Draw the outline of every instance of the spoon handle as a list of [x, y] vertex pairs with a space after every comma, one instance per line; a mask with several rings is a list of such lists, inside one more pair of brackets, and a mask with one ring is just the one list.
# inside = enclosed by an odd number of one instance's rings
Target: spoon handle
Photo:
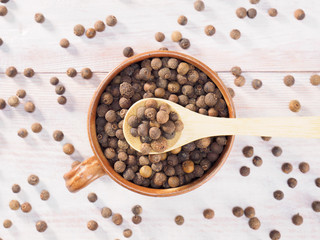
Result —
[[[208, 134], [212, 130], [211, 134], [216, 136], [221, 135], [241, 135], [264, 136], [293, 137], [302, 138], [320, 138], [320, 117], [280, 117], [278, 118], [228, 118], [230, 119], [222, 118], [215, 118], [211, 125], [210, 129], [207, 129]], [[215, 126], [213, 126], [217, 124], [218, 128]]]

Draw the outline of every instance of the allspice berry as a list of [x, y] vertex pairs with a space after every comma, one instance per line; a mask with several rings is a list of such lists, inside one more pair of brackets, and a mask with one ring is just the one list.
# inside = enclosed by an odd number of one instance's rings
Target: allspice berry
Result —
[[20, 204], [19, 201], [15, 200], [12, 200], [9, 202], [9, 206], [11, 210], [17, 210], [20, 208]]
[[0, 98], [0, 110], [4, 109], [6, 107], [6, 103], [4, 99]]
[[185, 38], [182, 38], [179, 42], [179, 46], [183, 49], [188, 49], [190, 47], [190, 43], [189, 39]]
[[45, 19], [44, 15], [40, 13], [36, 13], [34, 17], [34, 18], [37, 23], [42, 23], [46, 20]]
[[149, 178], [152, 174], [152, 170], [150, 166], [144, 165], [146, 166], [142, 166], [139, 171], [140, 175], [145, 178]]
[[103, 218], [108, 218], [112, 216], [112, 210], [111, 209], [107, 207], [103, 207], [101, 210], [101, 214]]
[[103, 32], [105, 29], [105, 25], [103, 21], [99, 20], [97, 21], [96, 21], [94, 25], [94, 29], [98, 32]]
[[64, 144], [63, 148], [63, 152], [68, 155], [70, 155], [74, 153], [75, 149], [73, 145], [69, 143], [65, 143], [67, 144]]
[[90, 202], [96, 202], [98, 198], [96, 194], [92, 192], [90, 193], [89, 193], [87, 197]]
[[22, 89], [19, 89], [18, 91], [17, 89], [16, 96], [20, 98], [24, 98], [26, 95], [26, 91]]
[[81, 74], [82, 78], [87, 79], [93, 78], [92, 77], [93, 74], [90, 68], [84, 68], [81, 70]]
[[269, 234], [270, 239], [273, 240], [279, 240], [281, 237], [281, 235], [279, 231], [277, 230], [272, 230]]
[[235, 40], [238, 40], [241, 36], [241, 32], [237, 29], [233, 29], [230, 33], [230, 37]]
[[299, 165], [299, 170], [303, 173], [307, 173], [310, 169], [310, 168], [309, 164], [305, 162], [301, 162]]
[[289, 178], [287, 181], [288, 186], [291, 188], [295, 188], [297, 184], [297, 180], [294, 178]]
[[142, 219], [142, 217], [138, 215], [134, 215], [132, 218], [132, 222], [135, 224], [137, 224], [141, 223]]
[[216, 31], [214, 26], [212, 25], [208, 25], [206, 26], [204, 31], [207, 36], [213, 36], [214, 35]]
[[247, 15], [247, 10], [243, 7], [241, 7], [237, 9], [236, 12], [237, 17], [241, 19], [246, 17]]
[[270, 141], [272, 137], [262, 136], [261, 135], [261, 139], [264, 141]]
[[249, 10], [248, 8], [247, 15], [249, 18], [255, 18], [257, 14], [257, 13], [256, 9], [252, 8], [250, 8]]
[[173, 42], [178, 42], [182, 39], [182, 35], [181, 32], [177, 31], [173, 31], [171, 35], [171, 38]]
[[[12, 78], [16, 76], [17, 74], [17, 69], [13, 66], [11, 66], [6, 69], [6, 74], [8, 77], [12, 77]], [[1, 47], [1, 43], [0, 45]]]
[[316, 212], [320, 212], [320, 201], [314, 201], [312, 204], [312, 209]]
[[50, 84], [53, 85], [57, 85], [59, 83], [59, 79], [56, 77], [52, 77], [50, 80]]
[[194, 162], [190, 160], [186, 160], [188, 161], [184, 161], [182, 164], [183, 171], [186, 173], [192, 173], [194, 170]]
[[6, 7], [1, 5], [0, 8], [0, 16], [5, 16], [8, 12], [8, 11]]
[[208, 219], [212, 219], [214, 216], [215, 215], [214, 210], [210, 209], [205, 209], [203, 212], [203, 214], [204, 218]]
[[195, 10], [199, 11], [203, 11], [205, 9], [205, 5], [203, 1], [201, 0], [197, 0], [194, 2], [194, 6]]
[[40, 199], [44, 201], [48, 200], [50, 197], [50, 193], [46, 190], [42, 190], [40, 194]]
[[268, 11], [269, 16], [273, 17], [277, 16], [278, 12], [277, 13], [277, 9], [273, 8], [269, 8]]
[[121, 225], [123, 221], [122, 215], [118, 213], [115, 213], [112, 217], [112, 219], [113, 223], [117, 225]]
[[123, 230], [123, 236], [126, 238], [130, 238], [132, 235], [132, 230], [130, 229], [127, 229]]
[[4, 219], [3, 226], [5, 228], [10, 228], [12, 225], [12, 221], [8, 219], [6, 219], [5, 221]]
[[229, 93], [233, 99], [235, 97], [235, 93], [233, 89], [232, 88], [228, 88]]
[[28, 133], [28, 131], [24, 128], [20, 128], [22, 129], [19, 129], [17, 134], [18, 134], [19, 137], [23, 138], [27, 137]]
[[255, 230], [259, 229], [261, 225], [260, 220], [256, 217], [252, 217], [254, 218], [250, 218], [248, 224], [249, 222], [249, 227]]
[[117, 23], [117, 18], [115, 16], [111, 15], [109, 15], [106, 19], [106, 24], [109, 26], [115, 26]]
[[276, 200], [282, 200], [284, 196], [284, 193], [280, 190], [278, 190], [274, 192], [273, 195]]
[[263, 160], [260, 158], [262, 157], [256, 156], [255, 155], [252, 161], [253, 163], [256, 167], [260, 167], [263, 163]]
[[15, 193], [19, 193], [21, 191], [21, 187], [17, 184], [13, 184], [15, 185], [12, 185], [12, 192]]
[[260, 2], [260, 0], [249, 0], [251, 4], [256, 4]]
[[239, 217], [243, 216], [244, 212], [242, 208], [238, 206], [237, 206], [233, 208], [232, 211], [234, 216]]
[[262, 87], [262, 81], [258, 79], [254, 79], [252, 82], [252, 87], [256, 90], [257, 90]]
[[77, 36], [82, 36], [84, 34], [85, 30], [84, 26], [80, 24], [76, 24], [78, 25], [74, 26], [74, 34]]
[[248, 218], [253, 218], [255, 215], [255, 209], [253, 207], [249, 206], [250, 207], [247, 207], [244, 211], [245, 216]]
[[282, 166], [282, 171], [287, 174], [289, 174], [292, 170], [292, 165], [289, 163], [284, 163]]
[[96, 221], [92, 220], [90, 220], [87, 224], [87, 228], [92, 231], [95, 231], [98, 227], [98, 223]]
[[35, 111], [35, 107], [34, 103], [33, 103], [30, 101], [29, 101], [25, 103], [24, 106], [25, 111], [31, 113]]
[[297, 20], [303, 20], [305, 17], [305, 12], [301, 9], [297, 9], [296, 11], [295, 9], [294, 16]]
[[132, 57], [134, 54], [134, 50], [130, 47], [125, 47], [123, 50], [123, 55], [126, 57]]
[[246, 81], [244, 77], [242, 76], [238, 76], [240, 77], [236, 77], [234, 81], [234, 83], [237, 87], [241, 87], [244, 86], [244, 85]]
[[34, 186], [38, 184], [39, 182], [39, 177], [33, 174], [28, 177], [28, 182], [29, 184]]
[[69, 39], [64, 38], [60, 40], [60, 46], [63, 48], [68, 48], [70, 44], [68, 40]]
[[44, 221], [37, 221], [36, 224], [36, 228], [38, 232], [45, 232], [47, 228], [48, 227], [46, 222]]
[[236, 66], [235, 66], [233, 67], [232, 67], [230, 71], [231, 71], [231, 72], [234, 76], [239, 77], [241, 75], [242, 71], [240, 67]]
[[165, 35], [161, 32], [157, 32], [155, 35], [155, 40], [159, 42], [160, 42], [164, 41], [165, 37]]
[[187, 17], [183, 15], [179, 16], [177, 21], [178, 23], [178, 24], [182, 25], [186, 25], [188, 21]]
[[315, 180], [315, 184], [319, 189], [320, 187], [320, 178], [316, 178]]
[[27, 68], [25, 69], [24, 70], [24, 75], [25, 77], [29, 77], [30, 78], [34, 76], [34, 70], [31, 68]]
[[240, 174], [245, 177], [249, 175], [250, 173], [250, 168], [245, 166], [242, 166], [240, 169]]
[[272, 151], [272, 154], [276, 157], [277, 157], [281, 156], [282, 152], [282, 151], [281, 147], [278, 146], [274, 146], [276, 147], [273, 147], [271, 151]]
[[142, 212], [142, 207], [140, 205], [136, 205], [131, 208], [133, 209], [131, 209], [133, 214], [136, 215], [140, 215]]
[[64, 96], [60, 96], [57, 98], [57, 102], [61, 105], [63, 105], [67, 103], [67, 98]]
[[17, 96], [11, 96], [10, 98], [9, 96], [8, 103], [11, 107], [17, 107], [18, 106], [20, 102]]
[[247, 158], [249, 158], [253, 156], [254, 152], [254, 148], [251, 146], [247, 146], [243, 148], [242, 151], [243, 155]]
[[22, 212], [27, 213], [31, 211], [32, 209], [32, 207], [30, 203], [26, 202], [22, 204], [21, 203], [21, 208]]
[[91, 39], [91, 38], [95, 37], [96, 33], [96, 30], [93, 28], [88, 28], [86, 31], [86, 36]]
[[294, 77], [292, 75], [288, 75], [284, 77], [283, 81], [286, 86], [290, 87], [294, 85], [295, 81]]
[[42, 128], [42, 125], [39, 123], [34, 123], [31, 125], [31, 129], [34, 133], [38, 133], [41, 132]]
[[75, 77], [77, 75], [77, 71], [73, 68], [68, 68], [66, 72], [66, 74], [70, 77]]
[[53, 137], [55, 141], [62, 141], [64, 137], [64, 136], [63, 132], [59, 130], [55, 130], [53, 133]]
[[290, 101], [289, 105], [289, 109], [293, 112], [299, 112], [301, 108], [301, 105], [299, 101], [297, 100], [294, 100]]
[[320, 85], [320, 75], [314, 74], [316, 75], [312, 75], [310, 78], [310, 83], [315, 86], [316, 86]]
[[175, 223], [178, 225], [183, 225], [184, 221], [184, 217], [180, 215], [179, 215], [175, 217]]
[[295, 225], [301, 225], [303, 222], [303, 217], [298, 214], [300, 213], [297, 214], [292, 217], [292, 223]]

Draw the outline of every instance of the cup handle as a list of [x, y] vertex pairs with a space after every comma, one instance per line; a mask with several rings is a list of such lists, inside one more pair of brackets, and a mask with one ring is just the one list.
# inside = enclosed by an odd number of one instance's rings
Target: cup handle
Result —
[[96, 157], [92, 156], [73, 168], [68, 172], [64, 175], [64, 177], [66, 184], [67, 189], [71, 192], [75, 192], [80, 190], [85, 187], [92, 182], [102, 176], [106, 174], [100, 163]]

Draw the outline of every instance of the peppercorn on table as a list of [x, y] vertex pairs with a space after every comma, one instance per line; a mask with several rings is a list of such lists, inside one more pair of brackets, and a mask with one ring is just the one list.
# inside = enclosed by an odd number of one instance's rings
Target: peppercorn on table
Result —
[[92, 95], [105, 76], [127, 56], [161, 48], [182, 52], [197, 58], [216, 71], [227, 87], [232, 88], [237, 117], [320, 116], [320, 63], [319, 2], [315, 0], [303, 1], [250, 0], [214, 1], [203, 0], [153, 1], [131, 0], [109, 1], [29, 1], [0, 0], [0, 191], [0, 240], [45, 239], [58, 240], [71, 239], [278, 239], [312, 239], [320, 239], [320, 190], [319, 139], [306, 139], [266, 138], [237, 136], [230, 155], [222, 168], [212, 179], [196, 190], [175, 197], [161, 198], [148, 197], [131, 192], [104, 176], [75, 194], [68, 192], [62, 176], [73, 166], [93, 155], [87, 136], [87, 112]]

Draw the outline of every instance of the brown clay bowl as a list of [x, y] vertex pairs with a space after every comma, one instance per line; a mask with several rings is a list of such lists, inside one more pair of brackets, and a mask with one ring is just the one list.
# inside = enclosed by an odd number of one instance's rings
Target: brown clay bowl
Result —
[[193, 65], [205, 73], [215, 84], [220, 90], [226, 102], [228, 109], [230, 118], [235, 118], [235, 110], [233, 102], [228, 90], [216, 73], [206, 65], [191, 56], [182, 53], [171, 51], [151, 51], [149, 52], [141, 53], [125, 60], [108, 74], [106, 78], [101, 82], [94, 94], [88, 111], [88, 133], [89, 139], [94, 156], [89, 158], [74, 168], [64, 175], [67, 187], [71, 192], [75, 192], [83, 188], [96, 179], [106, 174], [107, 174], [115, 181], [124, 187], [132, 191], [145, 195], [157, 197], [173, 196], [185, 193], [194, 190], [206, 182], [217, 173], [225, 162], [231, 150], [235, 136], [228, 136], [228, 140], [226, 145], [218, 160], [213, 165], [202, 177], [188, 184], [176, 188], [160, 189], [149, 188], [137, 185], [132, 182], [126, 180], [114, 170], [102, 151], [97, 139], [95, 119], [96, 119], [96, 111], [101, 96], [107, 86], [112, 80], [116, 76], [125, 68], [132, 64], [148, 58], [159, 57], [171, 57], [179, 59], [189, 63]]

